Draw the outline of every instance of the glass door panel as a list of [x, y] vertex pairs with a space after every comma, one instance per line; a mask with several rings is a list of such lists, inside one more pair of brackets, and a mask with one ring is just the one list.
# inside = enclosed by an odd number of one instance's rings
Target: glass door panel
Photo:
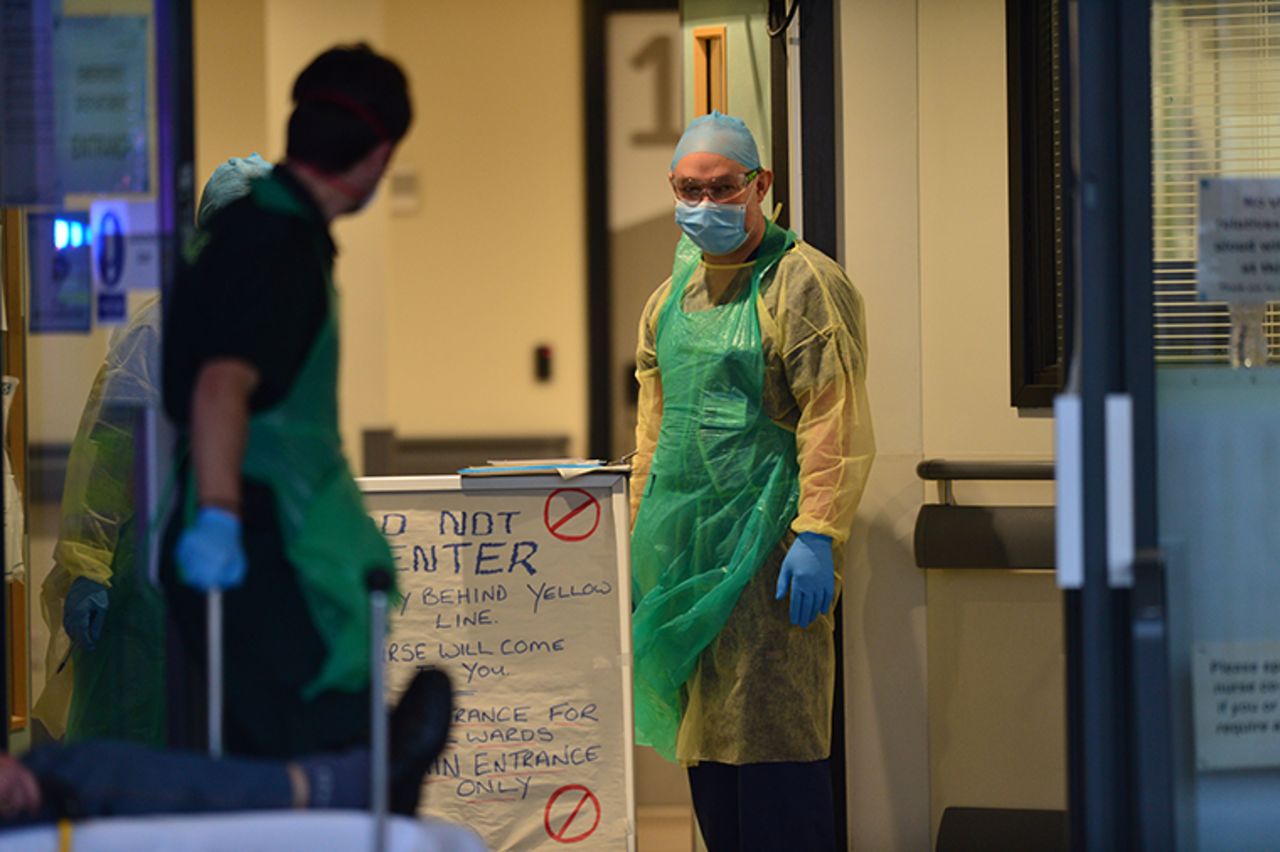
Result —
[[[1280, 374], [1272, 368], [1232, 369], [1227, 362], [1233, 328], [1225, 305], [1201, 301], [1197, 293], [1198, 199], [1201, 180], [1222, 177], [1280, 177], [1280, 6], [1267, 2], [1157, 0], [1152, 5], [1152, 130], [1159, 539], [1166, 567], [1177, 833], [1180, 849], [1223, 850], [1274, 848], [1280, 825], [1280, 627], [1280, 534], [1274, 517], [1280, 505]], [[1267, 309], [1267, 338], [1274, 340], [1274, 311]]]
[[4, 136], [0, 140], [0, 203], [3, 207], [6, 427], [5, 564], [9, 619], [5, 639], [11, 748], [93, 736], [112, 736], [164, 744], [164, 630], [158, 595], [150, 580], [148, 529], [161, 477], [158, 467], [160, 298], [180, 238], [177, 209], [190, 210], [190, 190], [176, 176], [189, 173], [189, 153], [174, 155], [181, 142], [190, 138], [190, 108], [174, 110], [175, 102], [190, 101], [189, 4], [128, 0], [28, 0], [5, 4], [0, 30]]

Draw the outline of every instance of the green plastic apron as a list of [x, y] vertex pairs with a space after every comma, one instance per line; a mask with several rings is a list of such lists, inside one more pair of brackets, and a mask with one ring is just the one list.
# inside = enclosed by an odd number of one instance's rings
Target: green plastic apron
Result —
[[164, 682], [164, 613], [162, 595], [148, 580], [145, 570], [146, 560], [139, 558], [139, 530], [136, 516], [122, 525], [111, 565], [110, 607], [99, 644], [92, 653], [76, 649], [72, 666], [74, 681], [65, 736], [67, 742], [97, 739], [126, 740], [162, 748], [166, 733]]
[[[356, 691], [368, 688], [370, 676], [369, 618], [365, 577], [369, 568], [380, 567], [395, 581], [394, 563], [388, 545], [369, 515], [341, 447], [337, 402], [339, 343], [337, 319], [338, 295], [332, 283], [332, 260], [326, 246], [317, 240], [316, 248], [325, 264], [329, 294], [329, 315], [288, 395], [276, 406], [251, 416], [242, 475], [268, 485], [274, 493], [286, 553], [297, 574], [309, 615], [327, 647], [327, 659], [314, 681], [305, 688], [303, 698], [308, 700], [327, 690]], [[262, 207], [305, 218], [312, 216], [286, 188], [269, 178], [253, 184], [252, 196]], [[194, 477], [188, 496], [188, 511], [195, 511]]]
[[770, 224], [757, 254], [750, 285], [730, 303], [691, 313], [683, 307], [686, 286], [701, 261], [701, 251], [685, 236], [677, 246], [670, 293], [658, 317], [656, 349], [663, 390], [663, 408], [660, 435], [632, 539], [636, 739], [652, 747], [669, 760], [675, 760], [676, 739], [684, 706], [682, 688], [695, 671], [700, 655], [723, 628], [743, 590], [781, 540], [798, 509], [798, 466], [794, 434], [772, 422], [762, 405], [765, 366], [758, 312], [760, 280], [795, 242], [795, 234]]

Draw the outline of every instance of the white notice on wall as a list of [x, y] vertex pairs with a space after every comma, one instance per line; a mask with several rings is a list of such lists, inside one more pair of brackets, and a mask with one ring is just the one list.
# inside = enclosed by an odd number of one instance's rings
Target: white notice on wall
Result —
[[1201, 179], [1199, 187], [1198, 246], [1198, 285], [1201, 298], [1208, 301], [1222, 301], [1234, 304], [1257, 304], [1280, 299], [1280, 179], [1242, 178]]
[[92, 247], [92, 274], [95, 293], [122, 293], [126, 290], [154, 290], [160, 287], [160, 241], [156, 218], [157, 204], [152, 201], [131, 201], [117, 198], [92, 201], [90, 209], [90, 231], [94, 236]]
[[148, 16], [57, 16], [54, 20], [54, 57], [58, 172], [63, 192], [92, 194], [147, 193], [150, 171], [149, 148], [148, 97], [150, 40]]
[[1251, 643], [1200, 644], [1194, 647], [1192, 666], [1197, 766], [1201, 771], [1269, 767], [1280, 766], [1280, 640]]

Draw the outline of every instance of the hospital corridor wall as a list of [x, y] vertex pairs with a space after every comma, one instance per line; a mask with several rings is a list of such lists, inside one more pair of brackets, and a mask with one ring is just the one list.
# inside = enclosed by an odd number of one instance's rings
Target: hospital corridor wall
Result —
[[[922, 571], [913, 564], [912, 535], [916, 510], [932, 497], [914, 471], [921, 458], [1050, 458], [1052, 422], [1043, 412], [1017, 412], [1008, 399], [1009, 280], [1003, 0], [837, 0], [839, 187], [843, 262], [866, 299], [870, 342], [870, 391], [880, 451], [850, 547], [845, 601], [848, 822], [851, 849], [929, 849], [944, 807], [1066, 807], [1060, 597], [1047, 572]], [[195, 0], [197, 183], [230, 155], [282, 156], [288, 82], [309, 56], [333, 42], [366, 38], [405, 63], [419, 115], [384, 189], [367, 212], [337, 226], [344, 326], [343, 432], [357, 468], [363, 431], [382, 427], [423, 437], [528, 433], [565, 435], [575, 453], [586, 452], [588, 411], [580, 1], [451, 3], [416, 0]], [[106, 336], [32, 341], [32, 430], [51, 442], [70, 441]], [[1050, 485], [972, 484], [957, 490], [961, 503], [1050, 504]], [[47, 568], [55, 531], [47, 516], [33, 519], [32, 566]], [[535, 381], [530, 353], [544, 344], [554, 351], [551, 381]], [[700, 16], [744, 14], [729, 0], [695, 3]], [[488, 47], [483, 55], [458, 33], [475, 33]], [[765, 124], [767, 98], [753, 119]], [[684, 808], [684, 788], [669, 803]], [[677, 769], [660, 777], [684, 783]]]
[[[348, 453], [359, 468], [363, 431], [388, 428], [417, 437], [565, 435], [573, 452], [585, 452], [586, 390], [585, 274], [583, 260], [580, 4], [574, 0], [551, 0], [535, 4], [325, 0], [196, 0], [197, 160], [203, 174], [242, 146], [282, 156], [290, 77], [315, 52], [332, 43], [368, 39], [402, 63], [411, 83], [417, 119], [396, 155], [391, 172], [368, 211], [337, 224], [338, 279], [344, 294], [343, 431]], [[552, 376], [546, 383], [535, 380], [531, 353], [542, 344], [552, 349]], [[243, 129], [234, 130], [244, 90], [249, 92]], [[251, 89], [245, 68], [262, 77]]]
[[[343, 297], [342, 431], [348, 454], [359, 471], [363, 431], [391, 427], [422, 436], [549, 434], [566, 436], [574, 453], [585, 448], [585, 286], [581, 259], [581, 120], [578, 2], [562, 0], [531, 5], [498, 3], [419, 3], [412, 0], [195, 0], [193, 29], [196, 113], [196, 183], [201, 186], [219, 162], [256, 151], [269, 158], [283, 158], [291, 79], [310, 58], [331, 44], [367, 40], [405, 64], [419, 115], [395, 162], [395, 174], [416, 179], [415, 204], [398, 204], [386, 186], [364, 214], [339, 221], [334, 230], [341, 249], [336, 272]], [[72, 437], [111, 330], [98, 329], [88, 336], [34, 335], [30, 338], [30, 429], [33, 443], [66, 448]], [[56, 536], [58, 494], [32, 512], [31, 562], [36, 590], [50, 564]], [[459, 31], [481, 32], [496, 56], [519, 57], [526, 70], [513, 82], [502, 62], [477, 62], [467, 43], [451, 36]], [[127, 13], [150, 5], [129, 0], [64, 0], [65, 11]], [[552, 381], [535, 382], [529, 353], [538, 344], [550, 345], [556, 354]], [[505, 172], [509, 194], [477, 193], [475, 176]], [[36, 608], [31, 653], [40, 660], [47, 639]], [[44, 673], [34, 667], [32, 693], [38, 696]], [[464, 68], [466, 85], [444, 86]], [[565, 93], [552, 99], [533, 96], [544, 91]]]
[[[921, 458], [1039, 460], [1052, 458], [1052, 421], [1046, 412], [1014, 410], [1009, 399], [1009, 253], [1004, 1], [1000, 0], [843, 1], [838, 4], [841, 81], [844, 262], [867, 301], [870, 346], [869, 381], [879, 454], [860, 512], [846, 588], [846, 718], [849, 759], [849, 834], [851, 848], [905, 850], [932, 848], [943, 809], [957, 806], [1064, 810], [1066, 806], [1065, 707], [1061, 599], [1050, 571], [919, 570], [912, 555], [913, 522], [920, 505], [937, 499], [915, 475]], [[960, 504], [1053, 505], [1052, 483], [963, 483], [955, 489]]]

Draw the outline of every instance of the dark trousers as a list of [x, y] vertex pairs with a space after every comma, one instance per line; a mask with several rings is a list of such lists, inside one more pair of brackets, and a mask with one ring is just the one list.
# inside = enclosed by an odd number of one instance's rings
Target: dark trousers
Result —
[[271, 761], [231, 758], [214, 760], [202, 754], [158, 751], [131, 742], [91, 741], [64, 746], [51, 746], [34, 750], [22, 759], [23, 764], [36, 775], [44, 801], [40, 815], [3, 824], [9, 825], [48, 822], [61, 818], [82, 819], [98, 817], [155, 814], [180, 814], [292, 808], [293, 792], [283, 763]]
[[[368, 743], [370, 698], [367, 689], [355, 692], [331, 690], [304, 699], [304, 691], [324, 665], [328, 650], [305, 601], [295, 568], [289, 563], [279, 525], [274, 494], [264, 485], [246, 479], [243, 491], [243, 541], [248, 565], [244, 584], [224, 592], [224, 741], [229, 754], [286, 759], [305, 754], [340, 751]], [[184, 523], [176, 511], [163, 536], [161, 575], [171, 625], [175, 628], [181, 652], [169, 670], [170, 746], [198, 750], [205, 746], [203, 725], [207, 658], [206, 596], [181, 582], [173, 554]]]
[[735, 765], [705, 762], [689, 768], [688, 773], [694, 806], [702, 835], [710, 852], [779, 852], [832, 852], [836, 849], [833, 798], [829, 760], [812, 762], [790, 762]]

